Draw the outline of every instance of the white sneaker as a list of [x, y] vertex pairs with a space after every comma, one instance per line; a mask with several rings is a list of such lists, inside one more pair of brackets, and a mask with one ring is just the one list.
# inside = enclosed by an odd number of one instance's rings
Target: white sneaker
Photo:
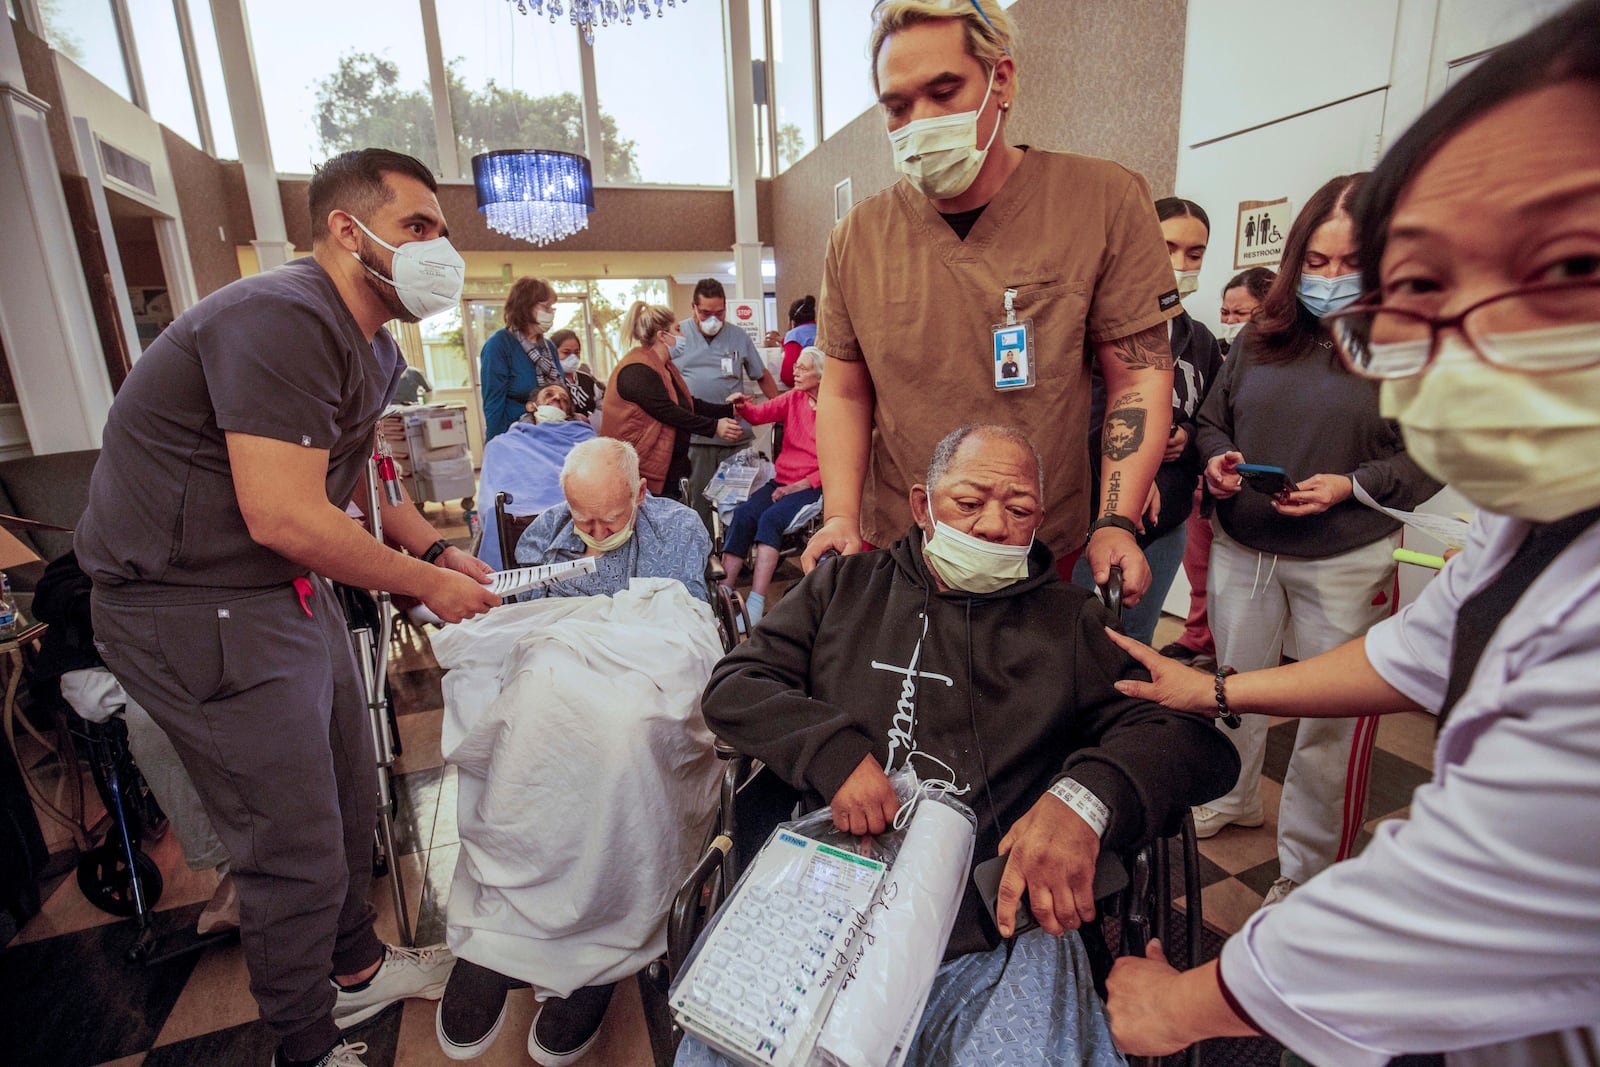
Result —
[[1263, 908], [1282, 902], [1293, 890], [1299, 887], [1300, 883], [1285, 877], [1279, 877], [1274, 882], [1263, 899], [1261, 906]]
[[1192, 807], [1192, 815], [1197, 838], [1204, 839], [1214, 836], [1222, 829], [1230, 824], [1246, 828], [1259, 828], [1265, 822], [1260, 808], [1252, 815], [1225, 813], [1204, 805]]
[[414, 949], [385, 945], [385, 956], [379, 968], [360, 990], [339, 990], [332, 1019], [340, 1029], [347, 1029], [365, 1021], [399, 1000], [416, 997], [438, 1001], [443, 994], [456, 958], [444, 944]]
[[[317, 1062], [317, 1067], [366, 1067], [361, 1057], [368, 1049], [367, 1043], [362, 1042], [346, 1043], [338, 1045]], [[279, 1062], [275, 1052], [273, 1062], [274, 1067], [278, 1067]]]

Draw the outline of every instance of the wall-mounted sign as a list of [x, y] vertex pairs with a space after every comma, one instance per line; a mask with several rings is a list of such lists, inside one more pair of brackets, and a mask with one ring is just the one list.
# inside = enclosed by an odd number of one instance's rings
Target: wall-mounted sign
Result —
[[1275, 267], [1281, 261], [1287, 233], [1293, 220], [1288, 197], [1286, 197], [1270, 201], [1243, 201], [1238, 208], [1234, 270], [1242, 270], [1256, 266]]
[[843, 219], [853, 206], [853, 188], [852, 179], [848, 177], [836, 183], [834, 190], [834, 222], [837, 223]]
[[756, 348], [761, 349], [765, 344], [764, 301], [759, 299], [750, 300], [729, 298], [727, 302], [727, 319], [730, 324], [739, 328], [748, 334]]

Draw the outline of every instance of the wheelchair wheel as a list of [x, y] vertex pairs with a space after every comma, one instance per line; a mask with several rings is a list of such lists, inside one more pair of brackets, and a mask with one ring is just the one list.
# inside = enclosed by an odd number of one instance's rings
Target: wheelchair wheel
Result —
[[137, 911], [133, 890], [133, 878], [137, 877], [145, 909], [152, 911], [163, 890], [163, 878], [156, 862], [143, 852], [135, 850], [133, 871], [129, 869], [126, 856], [120, 848], [111, 842], [84, 853], [78, 864], [77, 879], [80, 890], [93, 905], [110, 914], [124, 917], [134, 915]]

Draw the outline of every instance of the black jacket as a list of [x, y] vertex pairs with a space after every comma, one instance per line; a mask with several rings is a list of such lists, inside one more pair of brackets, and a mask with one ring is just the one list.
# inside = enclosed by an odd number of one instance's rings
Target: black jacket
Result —
[[[1120, 695], [1112, 682], [1149, 676], [1105, 636], [1108, 615], [1092, 595], [1060, 581], [1049, 549], [1035, 545], [1028, 579], [992, 594], [938, 593], [924, 565], [918, 528], [894, 548], [827, 562], [788, 592], [750, 637], [716, 667], [702, 704], [710, 728], [741, 752], [761, 759], [817, 806], [829, 800], [867, 754], [883, 763], [898, 719], [917, 750], [948, 764], [978, 818], [975, 864], [996, 856], [999, 839], [1057, 780], [1070, 773], [1109, 806], [1112, 815], [1102, 844], [1122, 851], [1175, 831], [1185, 810], [1231, 789], [1240, 768], [1237, 753], [1212, 722]], [[970, 885], [947, 952], [952, 956], [993, 947], [999, 938]], [[914, 764], [923, 779], [940, 776], [931, 760], [919, 757]], [[895, 768], [904, 765], [907, 743], [896, 741]], [[906, 674], [915, 656], [919, 678]]]

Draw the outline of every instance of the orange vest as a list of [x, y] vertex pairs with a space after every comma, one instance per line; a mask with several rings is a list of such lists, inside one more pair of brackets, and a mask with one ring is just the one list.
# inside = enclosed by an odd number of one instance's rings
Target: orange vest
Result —
[[623, 398], [617, 388], [618, 377], [623, 368], [636, 364], [648, 365], [659, 377], [668, 393], [679, 405], [692, 411], [693, 407], [690, 390], [677, 368], [649, 347], [635, 347], [619, 362], [609, 377], [603, 408], [602, 435], [621, 439], [633, 445], [639, 457], [641, 475], [654, 495], [663, 495], [665, 479], [670, 465], [677, 429], [660, 422], [637, 405]]

